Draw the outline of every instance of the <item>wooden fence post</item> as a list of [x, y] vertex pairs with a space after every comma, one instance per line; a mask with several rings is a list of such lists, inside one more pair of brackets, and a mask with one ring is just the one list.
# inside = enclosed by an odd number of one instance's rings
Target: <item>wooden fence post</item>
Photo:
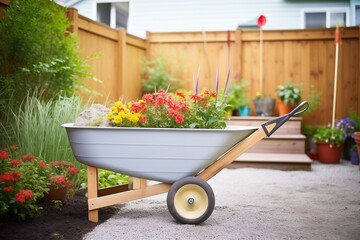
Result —
[[235, 63], [234, 70], [235, 75], [238, 74], [241, 76], [241, 71], [242, 71], [241, 67], [242, 63], [242, 41], [241, 37], [242, 37], [241, 33], [241, 29], [236, 29], [235, 32], [235, 43], [234, 50], [235, 54], [234, 58], [235, 58], [233, 62]]
[[72, 33], [77, 34], [78, 32], [78, 10], [74, 8], [69, 8], [67, 14], [67, 18], [72, 22], [72, 26], [70, 27], [69, 27], [68, 31]]
[[126, 31], [123, 27], [118, 30], [118, 63], [117, 67], [118, 71], [118, 78], [117, 82], [115, 86], [117, 89], [117, 94], [119, 97], [126, 96], [125, 82], [125, 78], [126, 74], [125, 73], [126, 49]]

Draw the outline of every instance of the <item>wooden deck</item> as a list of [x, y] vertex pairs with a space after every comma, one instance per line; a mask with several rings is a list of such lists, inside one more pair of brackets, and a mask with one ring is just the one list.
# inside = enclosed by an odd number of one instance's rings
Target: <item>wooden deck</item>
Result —
[[[256, 144], [229, 166], [229, 168], [249, 167], [258, 168], [266, 168], [284, 170], [298, 170], [311, 171], [312, 160], [305, 154], [305, 145], [306, 137], [301, 134], [301, 124], [302, 118], [298, 117], [293, 117], [280, 128], [269, 138], [265, 138]], [[270, 119], [269, 117], [233, 117], [227, 121], [227, 125], [248, 126], [258, 126]]]

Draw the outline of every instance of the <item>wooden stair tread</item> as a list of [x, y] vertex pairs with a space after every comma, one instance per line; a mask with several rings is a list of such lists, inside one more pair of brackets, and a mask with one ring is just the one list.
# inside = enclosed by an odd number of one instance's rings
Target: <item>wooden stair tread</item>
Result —
[[301, 154], [283, 153], [244, 153], [234, 161], [240, 161], [247, 162], [245, 161], [257, 162], [261, 162], [292, 163], [307, 163], [311, 164], [312, 160], [305, 154]]
[[272, 135], [268, 138], [264, 138], [265, 140], [268, 139], [268, 140], [271, 139], [299, 139], [301, 140], [306, 139], [306, 136], [305, 136], [301, 134], [274, 134]]

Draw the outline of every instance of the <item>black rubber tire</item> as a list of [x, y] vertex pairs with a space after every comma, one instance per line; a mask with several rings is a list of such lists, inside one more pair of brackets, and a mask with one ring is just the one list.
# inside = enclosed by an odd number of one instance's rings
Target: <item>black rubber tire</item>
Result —
[[[199, 178], [193, 177], [185, 177], [175, 182], [171, 187], [168, 193], [167, 198], [167, 203], [168, 209], [171, 215], [179, 222], [185, 224], [192, 224], [194, 225], [202, 223], [210, 217], [214, 209], [215, 205], [215, 198], [214, 193], [210, 185], [205, 181]], [[199, 194], [199, 198], [194, 200], [195, 203], [189, 203], [189, 198], [186, 202], [187, 193], [191, 195], [191, 193]], [[185, 216], [188, 215], [193, 215], [193, 212], [195, 216]], [[181, 208], [185, 205], [185, 209]], [[180, 195], [184, 193], [184, 196]], [[204, 203], [207, 206], [203, 206]], [[195, 201], [200, 200], [197, 202]]]

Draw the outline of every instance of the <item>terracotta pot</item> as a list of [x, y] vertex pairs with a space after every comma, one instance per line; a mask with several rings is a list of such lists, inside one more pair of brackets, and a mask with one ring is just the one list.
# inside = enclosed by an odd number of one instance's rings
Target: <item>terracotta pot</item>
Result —
[[333, 144], [330, 148], [330, 144], [323, 142], [317, 142], [316, 145], [317, 145], [317, 149], [319, 160], [321, 163], [332, 164], [339, 164], [340, 162], [341, 155], [342, 151], [342, 146], [334, 145]]
[[46, 194], [45, 195], [43, 199], [44, 202], [48, 202], [48, 203], [53, 201], [54, 200], [59, 200], [63, 202], [66, 200], [68, 190], [67, 187], [61, 187], [63, 188], [54, 189], [50, 189], [48, 193]]
[[277, 99], [277, 104], [280, 117], [281, 116], [289, 113], [295, 108], [290, 105], [286, 105], [283, 100]]

